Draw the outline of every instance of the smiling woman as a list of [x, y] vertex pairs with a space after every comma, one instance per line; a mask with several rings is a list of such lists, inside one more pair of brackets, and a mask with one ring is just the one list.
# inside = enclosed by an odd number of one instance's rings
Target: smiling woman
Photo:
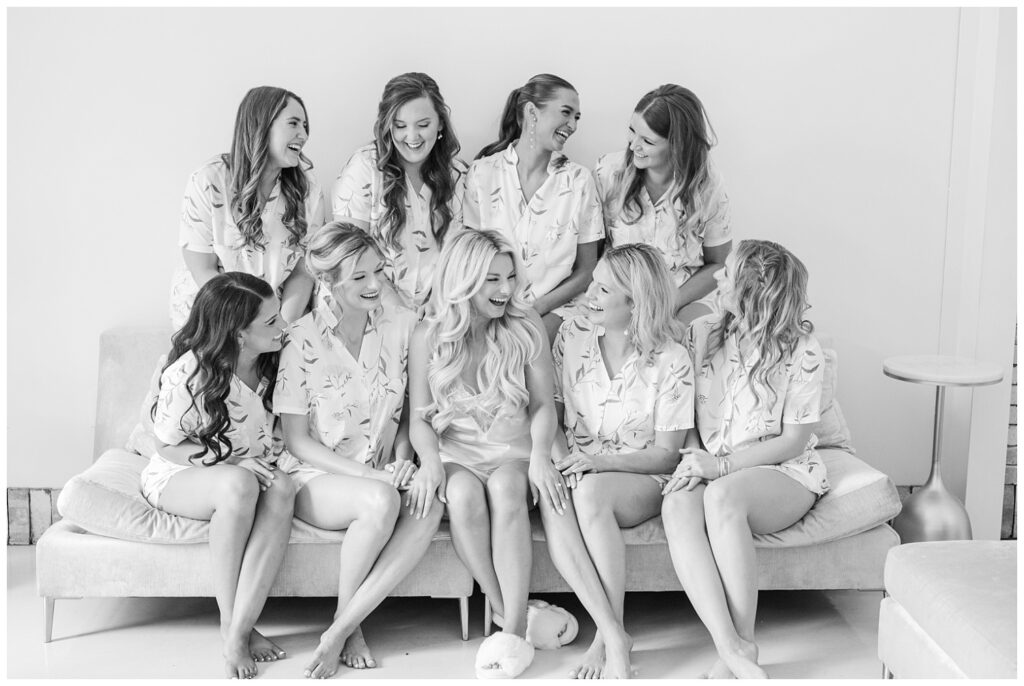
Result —
[[543, 317], [550, 342], [568, 309], [562, 307], [586, 289], [598, 257], [604, 227], [594, 179], [588, 170], [572, 162], [562, 153], [566, 141], [576, 130], [581, 115], [579, 95], [568, 81], [550, 74], [539, 74], [509, 94], [502, 114], [498, 140], [482, 148], [467, 177], [465, 217], [466, 227], [500, 231], [514, 244], [525, 266], [526, 298]]
[[173, 276], [170, 303], [172, 325], [178, 330], [186, 320], [198, 289], [220, 271], [241, 271], [267, 280], [281, 300], [281, 315], [292, 322], [306, 311], [313, 283], [300, 260], [309, 235], [324, 223], [322, 189], [311, 171], [312, 163], [301, 153], [310, 132], [305, 106], [299, 96], [280, 88], [266, 86], [249, 89], [238, 108], [231, 151], [211, 159], [190, 176], [184, 195], [179, 237], [184, 263]]
[[606, 154], [598, 160], [595, 172], [604, 212], [609, 240], [614, 247], [630, 243], [643, 243], [655, 247], [663, 257], [676, 287], [674, 307], [677, 318], [686, 323], [715, 309], [713, 273], [722, 266], [732, 247], [728, 200], [720, 177], [708, 155], [714, 141], [703, 104], [692, 91], [674, 84], [666, 84], [644, 94], [630, 117], [626, 151]]
[[421, 311], [429, 295], [434, 265], [445, 238], [461, 229], [466, 164], [456, 157], [461, 147], [449, 118], [449, 110], [435, 81], [424, 73], [407, 73], [392, 78], [385, 86], [374, 127], [374, 142], [357, 150], [348, 161], [334, 185], [332, 196], [334, 220], [349, 222], [366, 230], [378, 241], [384, 253], [386, 276], [406, 304]]

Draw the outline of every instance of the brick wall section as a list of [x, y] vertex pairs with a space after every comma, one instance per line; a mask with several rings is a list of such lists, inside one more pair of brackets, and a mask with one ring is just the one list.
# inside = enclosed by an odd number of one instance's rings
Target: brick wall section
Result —
[[1014, 355], [1012, 373], [1010, 417], [1008, 431], [1006, 471], [1004, 490], [1003, 513], [1001, 532], [1001, 539], [1016, 539], [1017, 450], [1017, 338], [1015, 333]]

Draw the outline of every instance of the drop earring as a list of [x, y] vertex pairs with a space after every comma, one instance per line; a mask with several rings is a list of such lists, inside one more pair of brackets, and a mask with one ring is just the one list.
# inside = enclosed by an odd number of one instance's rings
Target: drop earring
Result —
[[438, 140], [443, 139], [443, 132], [439, 132], [437, 136], [437, 138]]
[[535, 149], [536, 143], [536, 135], [535, 131], [536, 123], [536, 118], [534, 118], [531, 123], [530, 130], [530, 137], [529, 146], [531, 151]]

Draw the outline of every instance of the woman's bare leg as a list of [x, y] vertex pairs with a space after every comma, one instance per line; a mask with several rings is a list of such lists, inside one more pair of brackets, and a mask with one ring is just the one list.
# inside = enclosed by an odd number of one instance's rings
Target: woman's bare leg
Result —
[[797, 481], [775, 470], [754, 468], [739, 471], [710, 483], [704, 494], [704, 507], [709, 541], [717, 564], [735, 628], [741, 638], [753, 644], [757, 599], [757, 570], [753, 534], [779, 531], [800, 520], [814, 504], [816, 496]]
[[505, 611], [497, 576], [494, 569], [492, 553], [490, 514], [484, 484], [473, 472], [457, 464], [449, 462], [444, 464], [447, 478], [446, 489], [447, 507], [453, 546], [457, 554], [478, 584], [496, 614], [503, 616]]
[[522, 460], [503, 464], [490, 475], [486, 485], [487, 498], [491, 517], [491, 539], [493, 566], [500, 590], [504, 622], [503, 631], [525, 638], [529, 579], [532, 566], [532, 539], [529, 518], [528, 499], [530, 492], [527, 474], [529, 462]]
[[679, 490], [665, 496], [662, 508], [662, 514], [666, 537], [673, 565], [687, 596], [705, 627], [709, 630], [720, 659], [707, 675], [714, 678], [727, 678], [733, 674], [757, 677], [765, 674], [756, 664], [757, 654], [754, 642], [742, 639], [736, 630], [705, 526], [705, 487], [702, 483], [691, 491]]
[[598, 660], [588, 652], [582, 663], [570, 670], [570, 676], [574, 678], [600, 672], [603, 664], [603, 674], [611, 678], [627, 678], [631, 677], [630, 652], [633, 640], [625, 631], [621, 621], [612, 606], [582, 537], [573, 500], [568, 498], [566, 511], [560, 515], [542, 498], [539, 505], [545, 531], [549, 553], [556, 568], [572, 588], [596, 624], [598, 633], [606, 638]]
[[[610, 472], [608, 473], [587, 473], [573, 491], [573, 500], [578, 514], [584, 542], [604, 587], [606, 595], [620, 623], [623, 619], [625, 587], [625, 544], [619, 527], [632, 527], [659, 514], [662, 500], [661, 485], [648, 475]], [[598, 631], [576, 678], [596, 678], [601, 676], [606, 658], [605, 637]]]
[[[343, 661], [347, 651], [351, 660], [361, 658], [366, 662], [374, 662], [366, 667], [377, 666], [369, 652], [359, 653], [359, 644], [366, 646], [358, 626], [412, 570], [420, 561], [427, 550], [439, 525], [444, 505], [435, 499], [426, 517], [418, 519], [412, 516], [407, 508], [401, 508], [393, 534], [381, 552], [369, 573], [322, 637], [321, 642], [325, 655], [331, 654], [332, 649], [341, 648]], [[309, 675], [315, 678], [332, 676], [333, 672], [314, 669]], [[358, 635], [356, 642], [350, 639]]]
[[[210, 521], [210, 549], [213, 566], [215, 595], [220, 613], [222, 637], [226, 639], [226, 632], [231, 623], [232, 613], [242, 559], [254, 520], [259, 488], [256, 478], [251, 472], [237, 466], [222, 465], [188, 468], [172, 476], [159, 497], [159, 508], [170, 513], [195, 519]], [[250, 653], [238, 654], [237, 646], [228, 646], [225, 639], [226, 672], [229, 677], [248, 678], [256, 674], [256, 665]]]
[[[329, 530], [346, 530], [340, 554], [338, 604], [331, 627], [323, 634], [312, 660], [305, 669], [306, 675], [319, 678], [336, 673], [344, 642], [354, 631], [350, 631], [339, 641], [337, 632], [332, 630], [344, 609], [365, 579], [394, 530], [400, 506], [399, 492], [389, 484], [367, 478], [330, 474], [324, 474], [309, 481], [296, 497], [295, 513], [297, 517], [315, 526]], [[368, 652], [363, 655], [363, 665], [373, 658]]]

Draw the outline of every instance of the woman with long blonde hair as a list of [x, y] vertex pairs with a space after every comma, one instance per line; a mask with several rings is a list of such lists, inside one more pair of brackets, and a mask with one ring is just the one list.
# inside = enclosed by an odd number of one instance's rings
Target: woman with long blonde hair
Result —
[[333, 676], [340, 662], [357, 669], [376, 667], [376, 662], [363, 637], [359, 624], [417, 564], [425, 553], [440, 522], [442, 507], [438, 504], [415, 518], [401, 508], [400, 491], [406, 490], [415, 471], [405, 404], [409, 339], [417, 318], [385, 285], [383, 257], [374, 239], [359, 227], [342, 222], [330, 222], [311, 238], [306, 260], [308, 270], [321, 284], [313, 310], [288, 328], [288, 341], [282, 350], [274, 408], [281, 418], [287, 449], [278, 464], [296, 483], [295, 517], [326, 530], [347, 530], [341, 549], [337, 610], [304, 674], [318, 679]]
[[638, 102], [630, 119], [626, 149], [601, 156], [595, 168], [596, 182], [603, 206], [608, 239], [613, 246], [629, 243], [645, 243], [656, 248], [664, 260], [674, 284], [671, 302], [677, 317], [685, 324], [714, 310], [714, 272], [720, 269], [732, 247], [729, 205], [721, 175], [713, 163], [710, 152], [715, 143], [714, 133], [703, 104], [691, 90], [674, 84], [665, 84], [646, 93]]
[[660, 514], [663, 487], [679, 460], [679, 452], [693, 423], [693, 377], [688, 353], [678, 341], [683, 335], [670, 307], [673, 286], [658, 251], [646, 245], [628, 244], [610, 249], [598, 263], [585, 302], [590, 314], [569, 319], [560, 328], [554, 344], [555, 396], [565, 434], [558, 443], [556, 465], [573, 489], [570, 507], [561, 516], [550, 508], [541, 507], [552, 560], [591, 613], [598, 628], [593, 644], [570, 674], [575, 678], [630, 677], [629, 641], [622, 624], [625, 592], [625, 545], [620, 528], [635, 526]]
[[281, 301], [281, 315], [287, 323], [296, 320], [307, 310], [313, 283], [304, 268], [302, 259], [307, 239], [324, 221], [323, 194], [303, 149], [309, 137], [309, 123], [304, 103], [296, 94], [281, 88], [265, 86], [248, 90], [236, 113], [231, 151], [211, 159], [191, 175], [185, 191], [179, 235], [183, 263], [172, 279], [170, 306], [172, 325], [177, 330], [185, 323], [198, 289], [217, 273], [237, 270], [267, 280]]
[[714, 641], [720, 659], [706, 676], [750, 678], [766, 676], [757, 663], [758, 649], [754, 637], [758, 577], [752, 534], [779, 532], [800, 520], [829, 488], [825, 467], [816, 451], [811, 425], [819, 419], [823, 369], [822, 351], [805, 316], [807, 309], [807, 271], [803, 263], [781, 245], [767, 241], [742, 240], [716, 275], [720, 313], [693, 321], [686, 340], [695, 369], [696, 431], [687, 438], [682, 458], [666, 488], [662, 513], [672, 560], [685, 592]]
[[565, 485], [550, 458], [556, 424], [551, 386], [551, 360], [540, 318], [524, 298], [523, 268], [511, 243], [498, 232], [466, 230], [453, 237], [442, 250], [427, 316], [413, 334], [409, 361], [411, 418], [410, 438], [422, 464], [409, 493], [417, 515], [429, 508], [435, 496], [446, 502], [455, 551], [482, 588], [503, 631], [486, 639], [477, 653], [477, 676], [518, 676], [533, 660], [533, 645], [526, 640], [528, 587], [531, 567], [531, 539], [527, 497], [540, 498], [564, 507]]

